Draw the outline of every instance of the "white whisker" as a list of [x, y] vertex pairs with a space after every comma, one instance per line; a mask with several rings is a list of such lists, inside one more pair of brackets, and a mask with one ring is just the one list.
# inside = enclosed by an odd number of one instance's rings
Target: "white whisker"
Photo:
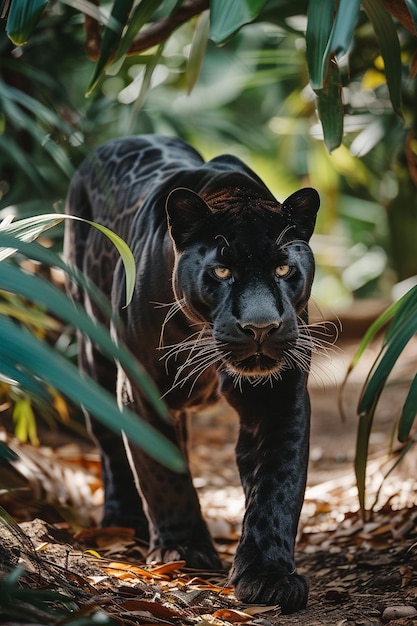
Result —
[[168, 311], [161, 326], [161, 330], [159, 343], [159, 347], [163, 347], [163, 339], [165, 328], [167, 324], [178, 312], [182, 310], [185, 304], [185, 300], [182, 299], [169, 304], [158, 303], [154, 302], [155, 307], [158, 308], [169, 307]]

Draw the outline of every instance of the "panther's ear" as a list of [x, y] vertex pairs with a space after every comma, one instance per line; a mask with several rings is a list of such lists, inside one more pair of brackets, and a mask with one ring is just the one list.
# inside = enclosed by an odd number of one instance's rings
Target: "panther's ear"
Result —
[[315, 224], [317, 212], [320, 205], [320, 200], [319, 195], [315, 189], [311, 188], [304, 188], [295, 192], [286, 199], [281, 206], [280, 211], [291, 224], [295, 226], [295, 234], [301, 239], [308, 242], [313, 232]]
[[166, 202], [166, 207], [169, 231], [177, 249], [181, 251], [187, 244], [191, 236], [201, 227], [201, 223], [211, 214], [210, 208], [200, 196], [192, 190], [185, 188], [178, 188], [171, 191]]

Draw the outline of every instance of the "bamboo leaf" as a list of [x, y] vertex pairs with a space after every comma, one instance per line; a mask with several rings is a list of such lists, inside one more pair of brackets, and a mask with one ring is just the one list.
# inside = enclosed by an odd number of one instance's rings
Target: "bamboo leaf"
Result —
[[10, 319], [0, 316], [0, 371], [3, 361], [7, 364], [17, 366], [25, 371], [28, 375], [41, 378], [47, 384], [58, 390], [77, 404], [81, 404], [92, 414], [109, 427], [117, 432], [124, 431], [127, 437], [160, 462], [176, 471], [183, 471], [184, 467], [183, 457], [177, 448], [136, 415], [126, 408], [120, 410], [111, 394], [92, 380], [80, 375], [76, 367], [47, 345], [40, 341], [25, 329], [17, 326]]
[[329, 152], [340, 146], [343, 138], [343, 117], [344, 113], [342, 99], [342, 90], [339, 70], [335, 59], [330, 59], [329, 68], [324, 87], [321, 89], [316, 90], [318, 115], [322, 125], [324, 138], [324, 142]]
[[417, 373], [410, 386], [402, 411], [398, 427], [398, 439], [401, 443], [407, 441], [413, 424], [417, 414]]
[[9, 38], [15, 45], [20, 46], [27, 42], [42, 14], [47, 4], [47, 0], [12, 0], [9, 11], [6, 26], [6, 31]]
[[373, 27], [378, 43], [384, 63], [385, 72], [391, 103], [396, 114], [402, 117], [401, 83], [402, 75], [401, 50], [397, 32], [392, 18], [380, 0], [363, 0], [363, 6]]
[[315, 90], [322, 89], [325, 77], [328, 70], [328, 64], [330, 51], [328, 46], [333, 26], [334, 16], [336, 8], [336, 4], [335, 0], [322, 0], [319, 2], [308, 2], [307, 15], [306, 46], [306, 57], [311, 87]]
[[190, 52], [187, 63], [186, 70], [186, 76], [187, 90], [190, 95], [199, 77], [205, 54], [209, 37], [210, 21], [209, 11], [204, 11], [199, 18], [193, 35]]
[[266, 0], [211, 0], [210, 5], [210, 38], [218, 45], [225, 43], [233, 35], [244, 25], [254, 20], [266, 3]]

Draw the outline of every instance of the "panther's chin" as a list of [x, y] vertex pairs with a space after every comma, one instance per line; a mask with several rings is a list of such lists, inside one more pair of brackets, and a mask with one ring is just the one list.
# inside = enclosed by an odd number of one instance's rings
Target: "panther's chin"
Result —
[[285, 362], [281, 359], [274, 359], [263, 354], [257, 353], [240, 361], [236, 361], [229, 364], [229, 369], [234, 373], [247, 377], [257, 376], [256, 377], [268, 376], [279, 373]]

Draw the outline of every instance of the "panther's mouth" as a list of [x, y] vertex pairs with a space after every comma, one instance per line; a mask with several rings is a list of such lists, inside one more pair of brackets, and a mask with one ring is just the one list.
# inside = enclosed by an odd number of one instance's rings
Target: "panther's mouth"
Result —
[[246, 376], [267, 376], [272, 373], [280, 371], [284, 363], [282, 359], [274, 359], [261, 353], [256, 353], [242, 360], [230, 363], [231, 369], [236, 373]]

